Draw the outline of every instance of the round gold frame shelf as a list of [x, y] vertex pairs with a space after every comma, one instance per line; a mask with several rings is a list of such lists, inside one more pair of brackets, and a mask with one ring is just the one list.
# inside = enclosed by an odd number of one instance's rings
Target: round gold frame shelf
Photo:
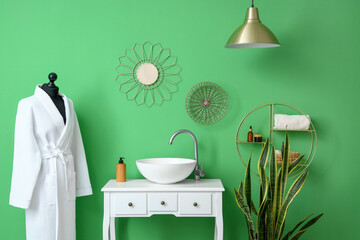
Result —
[[[307, 169], [311, 163], [315, 155], [317, 148], [317, 134], [315, 128], [310, 118], [310, 129], [306, 130], [281, 130], [273, 129], [274, 124], [274, 106], [280, 106], [287, 107], [295, 111], [301, 115], [306, 115], [300, 110], [290, 105], [282, 103], [267, 103], [269, 104], [264, 104], [255, 108], [248, 113], [242, 120], [238, 128], [236, 136], [236, 145], [238, 154], [245, 167], [248, 164], [244, 160], [240, 152], [239, 145], [244, 144], [249, 145], [253, 144], [258, 145], [260, 144], [264, 146], [265, 142], [249, 142], [240, 140], [240, 133], [245, 122], [248, 117], [256, 111], [260, 109], [265, 107], [269, 107], [269, 134], [270, 144], [273, 145], [273, 132], [306, 132], [311, 134], [311, 143], [309, 152], [306, 159], [302, 160], [302, 161], [298, 166], [289, 176], [294, 177], [299, 175]], [[259, 176], [257, 173], [251, 170], [252, 173]]]

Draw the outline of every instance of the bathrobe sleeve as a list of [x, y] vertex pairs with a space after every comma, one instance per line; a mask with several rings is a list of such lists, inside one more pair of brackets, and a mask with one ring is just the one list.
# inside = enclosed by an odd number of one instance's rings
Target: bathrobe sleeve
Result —
[[72, 142], [71, 147], [72, 153], [74, 157], [74, 163], [76, 175], [76, 196], [78, 197], [83, 196], [92, 195], [92, 191], [88, 170], [85, 153], [83, 145], [83, 143], [79, 126], [78, 121], [78, 120], [75, 113], [74, 129]]
[[17, 207], [26, 209], [29, 207], [40, 169], [42, 160], [41, 155], [34, 133], [34, 122], [31, 102], [28, 100], [21, 100], [18, 105], [15, 128], [15, 138], [14, 151], [13, 168], [11, 185], [10, 196], [10, 205]]

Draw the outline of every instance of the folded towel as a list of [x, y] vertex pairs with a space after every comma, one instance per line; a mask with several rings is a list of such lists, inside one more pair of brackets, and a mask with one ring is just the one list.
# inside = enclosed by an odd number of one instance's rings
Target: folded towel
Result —
[[277, 130], [308, 130], [310, 127], [310, 119], [309, 115], [293, 115], [279, 114], [275, 114], [274, 119], [274, 129]]

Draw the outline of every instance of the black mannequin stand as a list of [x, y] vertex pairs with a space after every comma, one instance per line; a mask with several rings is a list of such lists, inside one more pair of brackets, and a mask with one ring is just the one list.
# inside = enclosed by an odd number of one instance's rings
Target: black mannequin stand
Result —
[[55, 73], [50, 73], [48, 77], [50, 82], [48, 83], [43, 84], [41, 87], [50, 97], [54, 103], [61, 115], [62, 115], [64, 123], [66, 123], [66, 118], [64, 101], [62, 97], [57, 93], [59, 93], [59, 89], [54, 83], [55, 80], [56, 82], [57, 76]]

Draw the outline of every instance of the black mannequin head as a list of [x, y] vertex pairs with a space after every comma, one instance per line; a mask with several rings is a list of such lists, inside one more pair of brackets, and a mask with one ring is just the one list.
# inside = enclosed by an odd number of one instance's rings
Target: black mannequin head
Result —
[[64, 101], [62, 97], [62, 96], [59, 95], [59, 89], [54, 83], [55, 80], [56, 82], [57, 76], [58, 75], [52, 72], [48, 76], [50, 82], [45, 84], [41, 85], [41, 89], [43, 89], [50, 97], [59, 111], [63, 118], [64, 122], [65, 124], [66, 122], [66, 118]]
[[58, 95], [59, 89], [55, 84], [54, 82], [57, 78], [57, 74], [56, 74], [52, 72], [48, 75], [49, 81], [49, 83], [46, 83], [41, 86], [41, 87], [50, 97], [55, 98], [59, 97]]
[[49, 74], [48, 77], [50, 82], [47, 84], [49, 88], [56, 88], [55, 84], [53, 83], [55, 82], [57, 78], [57, 74], [53, 72]]

